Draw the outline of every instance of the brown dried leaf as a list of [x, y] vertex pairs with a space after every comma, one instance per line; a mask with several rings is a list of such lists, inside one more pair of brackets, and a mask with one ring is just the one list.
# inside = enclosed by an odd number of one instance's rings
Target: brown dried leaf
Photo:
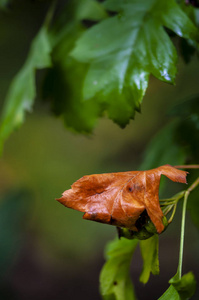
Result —
[[186, 183], [186, 178], [187, 172], [175, 168], [169, 165], [165, 165], [160, 167], [146, 171], [134, 171], [113, 173], [89, 175], [81, 178], [73, 184], [71, 189], [65, 191], [62, 196], [58, 201], [67, 207], [75, 209], [84, 213], [84, 217], [82, 218], [109, 224], [127, 228], [137, 232], [135, 224], [142, 212], [146, 209], [148, 215], [155, 226], [159, 234], [165, 229], [162, 220], [163, 214], [159, 202], [159, 185], [161, 175], [164, 175], [173, 181], [177, 182]]

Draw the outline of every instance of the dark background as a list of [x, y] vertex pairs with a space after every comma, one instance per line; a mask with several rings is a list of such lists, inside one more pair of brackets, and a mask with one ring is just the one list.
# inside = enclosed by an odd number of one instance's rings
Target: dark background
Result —
[[[40, 300], [89, 299], [95, 300], [100, 299], [98, 288], [99, 272], [104, 262], [103, 253], [105, 244], [116, 236], [116, 229], [110, 226], [82, 220], [82, 214], [64, 207], [54, 200], [60, 197], [62, 192], [70, 187], [73, 182], [86, 174], [133, 170], [138, 168], [142, 161], [145, 149], [152, 136], [164, 125], [168, 118], [166, 113], [176, 100], [199, 93], [199, 69], [197, 60], [195, 56], [187, 66], [179, 59], [179, 73], [176, 80], [176, 87], [160, 82], [151, 76], [148, 90], [143, 102], [141, 114], [137, 114], [135, 118], [125, 129], [121, 129], [105, 117], [99, 121], [92, 135], [88, 137], [70, 132], [64, 128], [63, 123], [52, 115], [47, 104], [40, 101], [39, 96], [36, 101], [33, 114], [27, 114], [25, 124], [7, 140], [0, 163], [0, 295], [0, 299]], [[10, 82], [25, 60], [31, 41], [41, 25], [49, 2], [43, 1], [18, 0], [12, 2], [8, 11], [0, 11], [0, 102], [2, 107]], [[142, 268], [142, 261], [138, 248], [132, 260], [131, 272], [137, 295], [139, 299], [157, 299], [168, 286], [168, 281], [176, 272], [178, 259], [181, 210], [179, 206], [174, 222], [160, 238], [160, 276], [152, 276], [147, 285], [140, 284], [138, 279]], [[198, 231], [192, 225], [188, 215], [186, 222], [185, 249], [183, 268], [183, 273], [193, 270], [199, 280], [199, 263], [197, 258], [199, 252]], [[42, 82], [43, 72], [38, 72], [37, 77], [38, 82]], [[199, 299], [198, 292], [192, 299]]]

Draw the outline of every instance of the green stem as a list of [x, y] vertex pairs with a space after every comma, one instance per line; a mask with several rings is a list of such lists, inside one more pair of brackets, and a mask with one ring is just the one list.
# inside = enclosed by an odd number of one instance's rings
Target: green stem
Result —
[[197, 187], [198, 184], [199, 186], [199, 176], [194, 182], [188, 189], [187, 191], [190, 193], [191, 191]]
[[49, 27], [54, 14], [55, 9], [57, 2], [57, 0], [52, 0], [51, 4], [50, 5], [44, 21], [45, 26], [48, 27]]
[[185, 224], [186, 209], [188, 196], [189, 196], [190, 192], [197, 187], [198, 184], [199, 186], [199, 176], [195, 181], [187, 190], [184, 194], [184, 198], [182, 214], [181, 232], [180, 245], [179, 257], [179, 261], [177, 273], [176, 275], [178, 279], [181, 279], [182, 275], [182, 266], [183, 254], [184, 242]]
[[179, 257], [179, 261], [177, 273], [178, 279], [181, 279], [182, 275], [182, 265], [183, 255], [184, 241], [185, 225], [186, 208], [187, 204], [187, 200], [190, 192], [188, 191], [186, 191], [184, 197], [183, 205], [182, 216], [181, 231], [180, 246]]
[[174, 217], [176, 210], [177, 206], [177, 202], [174, 206], [172, 214], [169, 220], [168, 219], [168, 223], [171, 223]]
[[173, 203], [172, 205], [168, 205], [162, 208], [163, 213], [165, 216], [173, 209], [174, 205]]

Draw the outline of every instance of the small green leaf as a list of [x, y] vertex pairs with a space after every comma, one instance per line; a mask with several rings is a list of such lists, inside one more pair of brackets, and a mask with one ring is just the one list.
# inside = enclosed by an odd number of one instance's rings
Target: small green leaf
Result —
[[158, 300], [180, 300], [179, 294], [178, 293], [175, 288], [171, 285], [170, 286], [165, 292]]
[[171, 284], [172, 284], [179, 294], [181, 300], [185, 300], [189, 299], [194, 295], [196, 288], [196, 281], [193, 273], [191, 272], [190, 272], [186, 274], [182, 276], [183, 277], [179, 280], [177, 280], [176, 281], [175, 276], [168, 282]]
[[169, 288], [167, 290], [158, 300], [171, 300], [169, 299], [176, 300], [187, 300], [191, 298], [194, 294], [196, 289], [196, 281], [194, 276], [192, 272], [186, 273], [188, 274], [183, 275], [181, 279], [176, 279], [176, 276], [175, 276], [168, 282], [171, 284]]
[[130, 0], [124, 2], [120, 0], [116, 1], [108, 0], [104, 2], [105, 8], [111, 11], [118, 12], [117, 16], [106, 18], [85, 32], [77, 41], [76, 46], [71, 53], [74, 58], [82, 62], [86, 62], [90, 64], [83, 88], [83, 96], [85, 100], [95, 98], [99, 101], [105, 104], [109, 117], [122, 126], [125, 126], [129, 121], [129, 119], [134, 117], [135, 111], [140, 109], [140, 105], [146, 90], [150, 73], [157, 77], [158, 79], [173, 83], [176, 73], [176, 64], [177, 58], [176, 51], [170, 39], [162, 26], [169, 28], [181, 37], [198, 40], [198, 30], [187, 16], [174, 0], [150, 0], [146, 2], [145, 0], [134, 1]]
[[129, 274], [129, 269], [132, 256], [135, 249], [137, 245], [137, 240], [130, 240], [123, 238], [112, 241], [109, 245], [106, 250], [106, 255], [107, 261], [104, 266], [101, 272], [100, 277], [100, 288], [101, 294], [105, 300], [136, 300], [133, 288]]
[[43, 26], [33, 41], [31, 47], [28, 57], [23, 67], [15, 77], [10, 87], [6, 100], [3, 112], [2, 119], [0, 127], [0, 151], [2, 151], [2, 147], [3, 143], [13, 130], [19, 127], [22, 123], [24, 119], [26, 110], [27, 111], [31, 112], [34, 99], [36, 95], [35, 78], [35, 71], [38, 69], [42, 69], [51, 66], [51, 60], [50, 56], [51, 48], [48, 37], [47, 28]]
[[142, 272], [140, 276], [140, 281], [144, 283], [147, 283], [149, 279], [151, 273], [154, 275], [158, 275], [159, 273], [159, 259], [158, 255], [159, 245], [159, 239], [157, 234], [146, 240], [140, 241], [140, 247], [143, 260], [143, 268]]

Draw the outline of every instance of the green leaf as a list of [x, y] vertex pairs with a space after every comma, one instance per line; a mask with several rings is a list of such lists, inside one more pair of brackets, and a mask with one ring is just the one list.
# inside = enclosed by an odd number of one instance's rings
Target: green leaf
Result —
[[48, 72], [43, 87], [43, 97], [51, 102], [51, 106], [52, 110], [56, 116], [61, 116], [63, 119], [66, 126], [71, 129], [83, 133], [90, 133], [95, 125], [97, 119], [101, 114], [102, 109], [97, 101], [83, 101], [82, 96], [82, 88], [85, 75], [87, 68], [86, 64], [79, 63], [69, 56], [68, 54], [74, 45], [75, 41], [84, 30], [83, 26], [79, 23], [77, 11], [79, 7], [74, 8], [73, 4], [71, 8], [66, 6], [67, 9], [66, 14], [64, 19], [68, 20], [62, 31], [58, 30], [51, 31], [51, 40], [54, 45], [52, 55], [53, 67]]
[[169, 288], [167, 290], [158, 300], [171, 300], [169, 299], [176, 300], [187, 300], [191, 298], [194, 294], [196, 289], [196, 281], [194, 276], [192, 272], [186, 273], [188, 274], [183, 275], [181, 279], [176, 279], [176, 276], [175, 276], [168, 282], [171, 284]]
[[63, 13], [56, 25], [50, 32], [51, 41], [54, 46], [53, 48], [52, 55], [53, 67], [48, 71], [43, 88], [43, 94], [44, 98], [50, 101], [52, 110], [56, 116], [62, 117], [66, 126], [71, 129], [83, 133], [91, 133], [98, 117], [102, 115], [103, 107], [101, 104], [96, 101], [90, 100], [86, 102], [83, 101], [82, 92], [85, 75], [87, 71], [87, 65], [76, 61], [68, 55], [71, 50], [74, 46], [75, 42], [84, 31], [85, 27], [79, 22], [83, 19], [89, 19], [96, 20], [104, 18], [108, 15], [101, 4], [96, 1], [89, 0], [83, 1], [78, 1], [70, 0], [67, 4]]
[[159, 273], [159, 259], [158, 255], [159, 249], [159, 239], [157, 234], [146, 240], [140, 241], [140, 247], [143, 260], [143, 268], [142, 272], [140, 276], [140, 281], [144, 283], [144, 284], [148, 282], [150, 275], [151, 272], [154, 275], [158, 275]]
[[35, 77], [35, 73], [37, 69], [42, 69], [51, 66], [51, 60], [50, 56], [51, 48], [48, 37], [47, 29], [46, 26], [43, 26], [33, 41], [30, 50], [28, 57], [23, 67], [15, 77], [11, 85], [7, 95], [3, 112], [2, 119], [0, 127], [0, 151], [2, 150], [2, 146], [5, 139], [9, 136], [12, 131], [20, 126], [24, 120], [25, 114], [26, 111], [30, 112], [32, 109], [33, 102], [36, 95]]
[[101, 272], [100, 277], [100, 288], [101, 294], [105, 300], [132, 300], [136, 299], [130, 277], [129, 276], [129, 269], [132, 256], [135, 249], [137, 245], [137, 240], [130, 240], [123, 238], [112, 241], [109, 245], [106, 250], [106, 255], [107, 261], [104, 266]]
[[179, 294], [178, 293], [175, 288], [171, 285], [170, 286], [165, 292], [158, 300], [180, 300]]
[[181, 300], [185, 300], [189, 299], [194, 295], [196, 288], [196, 281], [193, 273], [191, 272], [188, 273], [182, 276], [183, 277], [179, 280], [180, 279], [175, 279], [175, 276], [168, 282], [173, 285], [179, 294]]
[[86, 62], [90, 64], [83, 88], [83, 96], [85, 100], [95, 97], [99, 101], [105, 104], [109, 117], [124, 127], [129, 121], [129, 119], [134, 117], [135, 110], [139, 110], [141, 102], [146, 90], [150, 73], [162, 80], [173, 83], [176, 73], [176, 63], [177, 57], [175, 49], [164, 29], [163, 26], [169, 28], [182, 37], [192, 39], [198, 39], [198, 31], [191, 21], [176, 3], [174, 0], [151, 0], [147, 1], [143, 0], [129, 0], [124, 2], [120, 0], [117, 1], [107, 0], [104, 5], [108, 10], [118, 12], [118, 15], [105, 19], [85, 32], [78, 40], [74, 49], [70, 54], [76, 59], [82, 62]]

